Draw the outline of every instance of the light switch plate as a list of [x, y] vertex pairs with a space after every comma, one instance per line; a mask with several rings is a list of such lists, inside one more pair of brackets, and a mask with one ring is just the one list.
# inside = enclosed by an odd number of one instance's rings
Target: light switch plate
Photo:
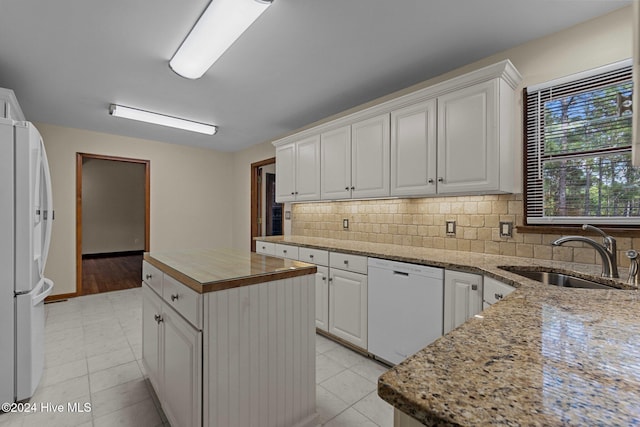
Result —
[[347, 219], [343, 219], [343, 229], [345, 229], [345, 230], [349, 228], [349, 220]]
[[449, 236], [455, 236], [456, 232], [456, 221], [446, 221], [446, 235]]
[[512, 237], [513, 235], [513, 222], [502, 222], [502, 220], [499, 224], [500, 228], [500, 237]]
[[291, 218], [291, 211], [285, 211], [285, 220], [290, 220]]

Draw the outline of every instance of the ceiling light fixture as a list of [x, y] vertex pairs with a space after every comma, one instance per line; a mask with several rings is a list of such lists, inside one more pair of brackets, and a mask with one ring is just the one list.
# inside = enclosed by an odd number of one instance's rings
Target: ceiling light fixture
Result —
[[111, 104], [109, 112], [112, 116], [130, 119], [150, 123], [191, 131], [210, 135], [214, 135], [217, 131], [217, 126], [165, 115], [134, 108]]
[[169, 63], [172, 70], [185, 78], [194, 79], [200, 78], [267, 8], [274, 0], [212, 0], [172, 58]]

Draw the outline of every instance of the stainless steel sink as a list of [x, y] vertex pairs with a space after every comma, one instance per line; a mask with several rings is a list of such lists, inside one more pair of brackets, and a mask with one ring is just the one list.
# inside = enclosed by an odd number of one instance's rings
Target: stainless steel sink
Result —
[[614, 287], [602, 284], [586, 279], [570, 275], [560, 273], [544, 271], [536, 271], [518, 268], [516, 267], [499, 267], [503, 269], [522, 276], [545, 284], [563, 287], [576, 288], [601, 289], [619, 289]]

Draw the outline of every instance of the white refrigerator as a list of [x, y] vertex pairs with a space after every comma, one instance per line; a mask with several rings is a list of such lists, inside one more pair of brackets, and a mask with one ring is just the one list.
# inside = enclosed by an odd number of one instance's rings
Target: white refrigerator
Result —
[[44, 299], [52, 292], [53, 282], [43, 276], [51, 235], [51, 226], [53, 218], [51, 184], [48, 162], [40, 134], [31, 123], [0, 118], [0, 357], [0, 403], [25, 400], [32, 396], [41, 378], [44, 364], [44, 336], [45, 320]]

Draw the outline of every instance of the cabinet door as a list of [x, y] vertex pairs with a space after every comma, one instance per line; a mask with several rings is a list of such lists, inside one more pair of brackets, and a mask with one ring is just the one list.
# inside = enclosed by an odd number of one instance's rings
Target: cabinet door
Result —
[[328, 317], [329, 319], [329, 288], [328, 284], [329, 276], [327, 267], [318, 266], [316, 275], [315, 276], [315, 292], [316, 296], [315, 301], [315, 308], [316, 328], [320, 329], [327, 332], [329, 328]]
[[367, 350], [367, 275], [334, 269], [330, 269], [329, 296], [329, 332], [363, 349]]
[[163, 355], [163, 382], [166, 386], [163, 393], [163, 409], [171, 425], [178, 426], [201, 426], [202, 378], [202, 333], [191, 326], [174, 311], [167, 306], [163, 315], [162, 325], [164, 338]]
[[321, 134], [321, 198], [324, 200], [333, 200], [351, 198], [351, 126], [346, 126], [326, 133]]
[[162, 312], [162, 301], [160, 297], [152, 291], [146, 283], [143, 283], [142, 288], [143, 293], [142, 314], [142, 360], [147, 374], [159, 398], [162, 399], [161, 392], [162, 388], [160, 372], [160, 348], [161, 344], [160, 339], [159, 323], [156, 316], [161, 316]]
[[296, 147], [294, 143], [285, 145], [276, 148], [276, 201], [279, 203], [291, 201], [295, 200], [295, 178], [296, 170], [295, 166], [296, 154]]
[[444, 317], [444, 332], [445, 334], [460, 325], [473, 316], [481, 311], [482, 307], [482, 276], [468, 273], [445, 270]]
[[351, 165], [352, 198], [377, 197], [390, 196], [390, 114], [385, 114], [380, 116], [353, 124], [351, 128]]
[[296, 162], [295, 195], [295, 200], [299, 201], [320, 200], [320, 136], [318, 135], [302, 140], [296, 143]]
[[468, 193], [494, 191], [499, 188], [499, 152], [497, 100], [498, 85], [496, 79], [453, 92], [438, 98], [437, 175], [437, 193]]
[[435, 194], [436, 190], [436, 103], [435, 99], [391, 112], [391, 196], [411, 196]]

